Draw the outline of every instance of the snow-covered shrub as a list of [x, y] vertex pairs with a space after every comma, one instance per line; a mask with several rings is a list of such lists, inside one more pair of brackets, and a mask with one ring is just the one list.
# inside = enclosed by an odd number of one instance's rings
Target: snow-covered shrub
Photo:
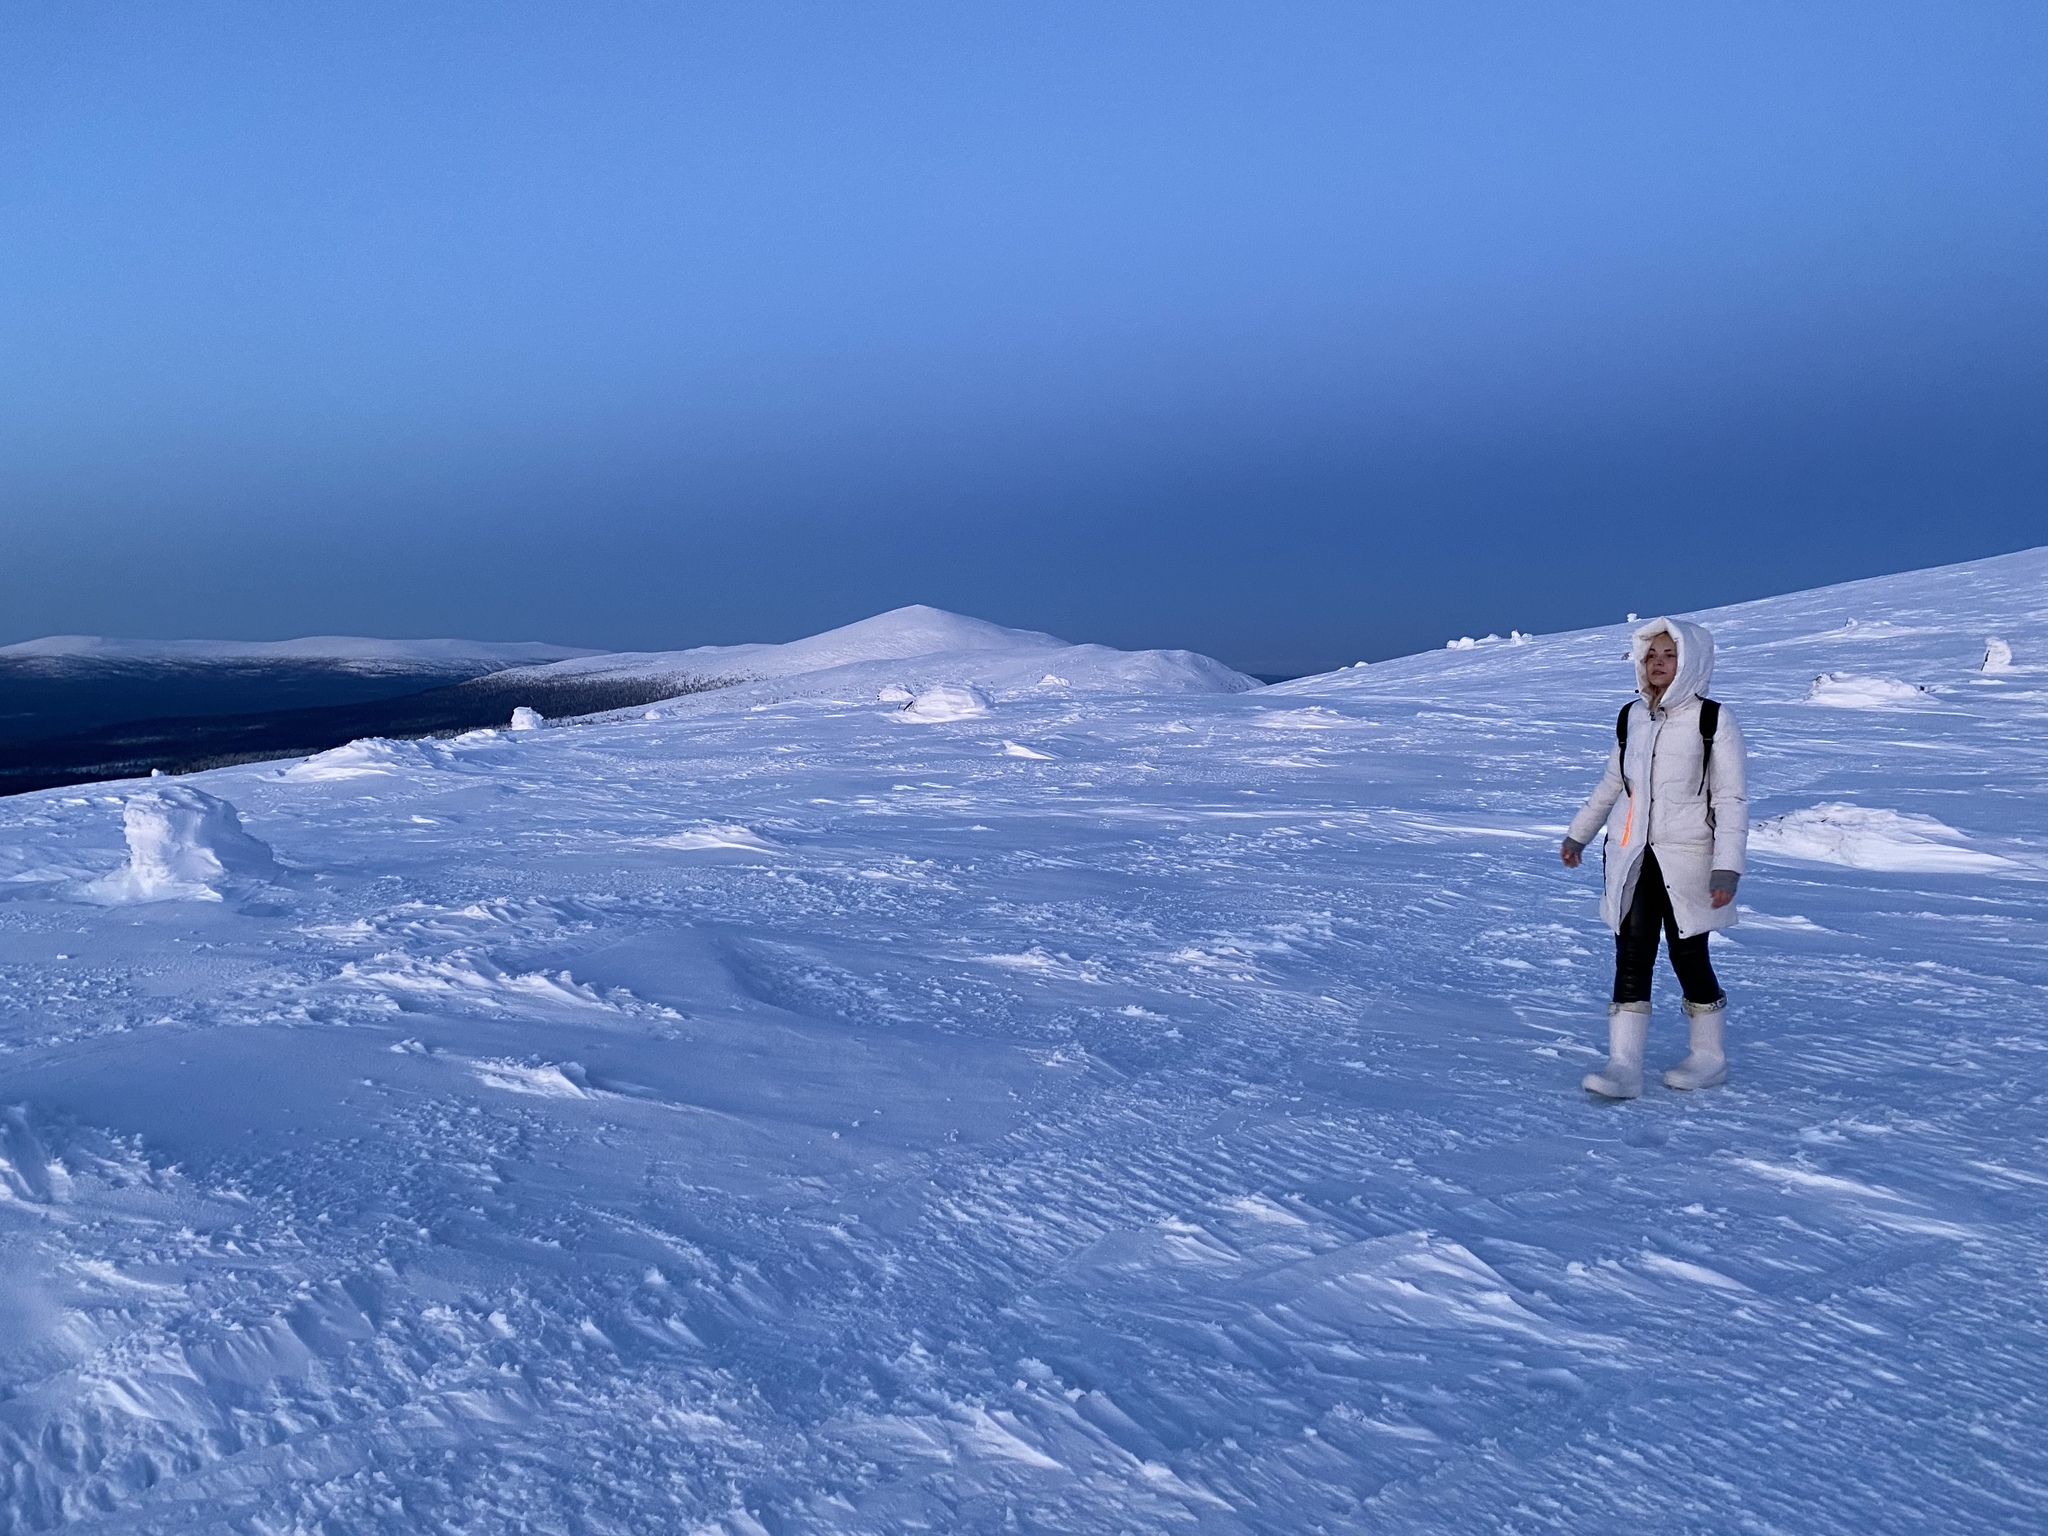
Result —
[[1980, 669], [1986, 673], [2006, 673], [2014, 670], [2013, 652], [2009, 643], [2000, 637], [1989, 637], [1986, 642], [1986, 650]]
[[514, 731], [527, 731], [545, 728], [548, 722], [538, 711], [528, 706], [517, 706], [511, 713], [509, 728]]
[[941, 684], [924, 690], [903, 707], [903, 716], [908, 719], [931, 722], [958, 720], [984, 716], [990, 713], [991, 701], [986, 693], [972, 685]]
[[127, 799], [124, 812], [124, 830], [129, 852], [128, 864], [87, 888], [94, 899], [111, 902], [142, 902], [179, 899], [220, 901], [222, 887], [236, 881], [259, 881], [277, 874], [270, 847], [243, 830], [238, 811], [231, 803], [187, 785], [171, 784], [138, 792]]

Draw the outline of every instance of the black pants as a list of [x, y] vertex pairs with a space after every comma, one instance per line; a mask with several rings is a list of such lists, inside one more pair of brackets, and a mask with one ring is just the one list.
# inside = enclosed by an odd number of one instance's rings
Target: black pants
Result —
[[1669, 959], [1686, 999], [1697, 1004], [1719, 1002], [1724, 996], [1708, 957], [1709, 934], [1701, 933], [1688, 938], [1680, 938], [1662, 873], [1653, 851], [1644, 851], [1632, 903], [1616, 939], [1616, 971], [1612, 1000], [1617, 1003], [1644, 1002], [1650, 1000], [1660, 929], [1667, 935]]

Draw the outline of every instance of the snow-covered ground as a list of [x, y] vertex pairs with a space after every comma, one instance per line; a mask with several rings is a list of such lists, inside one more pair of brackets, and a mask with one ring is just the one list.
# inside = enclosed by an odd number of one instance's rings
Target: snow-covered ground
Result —
[[[1602, 1043], [1610, 958], [1591, 873], [1560, 868], [1556, 838], [1599, 767], [1628, 684], [1622, 627], [1453, 649], [1253, 692], [1167, 691], [1044, 667], [1041, 644], [984, 647], [1001, 672], [840, 655], [838, 682], [739, 687], [587, 725], [347, 747], [317, 759], [0, 801], [0, 1530], [731, 1532], [2037, 1532], [2048, 1500], [2048, 550], [1702, 614], [1723, 642], [1716, 692], [1744, 721], [1760, 828], [1740, 926], [1715, 955], [1733, 997], [1729, 1087], [1606, 1105], [1575, 1086]], [[1652, 1052], [1680, 1055], [1679, 1017], [1663, 977]]]

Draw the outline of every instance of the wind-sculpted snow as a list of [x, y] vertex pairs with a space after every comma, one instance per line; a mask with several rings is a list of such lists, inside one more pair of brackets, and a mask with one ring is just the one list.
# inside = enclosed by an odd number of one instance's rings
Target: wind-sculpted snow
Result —
[[2015, 868], [2016, 860], [1964, 846], [1965, 835], [1931, 817], [1845, 803], [1825, 803], [1759, 822], [1752, 830], [1752, 848], [1766, 858], [1808, 860], [1882, 871], [1934, 873], [1982, 873]]
[[408, 775], [435, 764], [445, 756], [445, 749], [436, 743], [397, 741], [365, 738], [300, 760], [278, 771], [281, 778], [296, 782], [314, 782]]
[[270, 849], [244, 831], [235, 806], [186, 784], [169, 783], [128, 796], [124, 808], [124, 832], [129, 854], [127, 864], [86, 888], [91, 899], [111, 903], [193, 899], [218, 902], [234, 882], [264, 881], [278, 873]]
[[[1624, 629], [1486, 642], [1248, 693], [1088, 690], [1062, 651], [1010, 687], [867, 659], [862, 685], [561, 726], [339, 752], [175, 780], [230, 804], [291, 877], [216, 884], [221, 900], [93, 906], [79, 888], [127, 866], [126, 802], [167, 782], [35, 793], [0, 806], [0, 1531], [1119, 1532], [2033, 1532], [2043, 1507], [2048, 1025], [2048, 672], [2048, 555], [2039, 552], [1704, 614], [1722, 642], [1715, 692], [1743, 721], [1760, 832], [1738, 926], [1715, 957], [1734, 997], [1730, 1086], [1607, 1106], [1575, 1086], [1600, 1049], [1611, 952], [1590, 874], [1558, 865], [1557, 836], [1604, 758], [1628, 683]], [[1907, 708], [1816, 708], [1813, 678], [1842, 671], [1928, 690]], [[988, 714], [906, 723], [902, 705], [941, 683], [984, 690]], [[1652, 1051], [1675, 1060], [1682, 1024], [1663, 978]], [[1991, 634], [2010, 643], [2013, 671], [1981, 670]]]

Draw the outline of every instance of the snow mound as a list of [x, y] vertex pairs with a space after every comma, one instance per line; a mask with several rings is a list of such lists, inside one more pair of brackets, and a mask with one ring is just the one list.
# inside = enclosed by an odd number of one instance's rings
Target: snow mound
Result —
[[280, 778], [297, 782], [318, 782], [344, 780], [372, 776], [404, 774], [422, 766], [425, 760], [417, 744], [376, 738], [363, 738], [309, 757], [281, 771]]
[[1825, 673], [1816, 677], [1808, 693], [1808, 702], [1831, 707], [1859, 709], [1885, 709], [1926, 702], [1929, 697], [1927, 689], [1897, 679], [1840, 673]]
[[991, 700], [981, 689], [968, 685], [940, 684], [918, 694], [902, 707], [901, 716], [906, 719], [927, 722], [943, 722], [982, 717], [991, 713]]
[[2012, 648], [2006, 640], [1998, 637], [1988, 637], [1986, 643], [1986, 651], [1981, 664], [1981, 672], [1995, 674], [2015, 671]]
[[260, 880], [276, 875], [276, 868], [269, 847], [243, 830], [238, 812], [231, 803], [186, 785], [171, 785], [142, 791], [127, 798], [124, 822], [129, 864], [89, 886], [88, 893], [103, 902], [147, 902], [179, 899], [220, 901], [223, 887], [232, 882]]
[[1965, 847], [1966, 835], [1932, 817], [1840, 802], [1828, 802], [1764, 821], [1751, 828], [1751, 848], [1768, 857], [1834, 864], [1877, 871], [1909, 873], [1963, 873], [1986, 872], [2015, 867], [2013, 860]]
[[774, 845], [744, 825], [710, 825], [648, 840], [650, 845], [684, 850], [733, 849], [760, 852], [774, 852]]
[[549, 1098], [585, 1099], [592, 1096], [582, 1083], [583, 1069], [575, 1062], [560, 1064], [545, 1062], [529, 1064], [500, 1059], [482, 1059], [473, 1063], [473, 1069], [483, 1085], [503, 1091]]
[[518, 706], [513, 710], [510, 718], [509, 729], [516, 731], [527, 731], [545, 728], [548, 722], [537, 710], [527, 706]]
[[1324, 730], [1339, 727], [1350, 723], [1344, 716], [1333, 710], [1316, 706], [1301, 709], [1261, 711], [1255, 719], [1263, 728], [1291, 730]]

